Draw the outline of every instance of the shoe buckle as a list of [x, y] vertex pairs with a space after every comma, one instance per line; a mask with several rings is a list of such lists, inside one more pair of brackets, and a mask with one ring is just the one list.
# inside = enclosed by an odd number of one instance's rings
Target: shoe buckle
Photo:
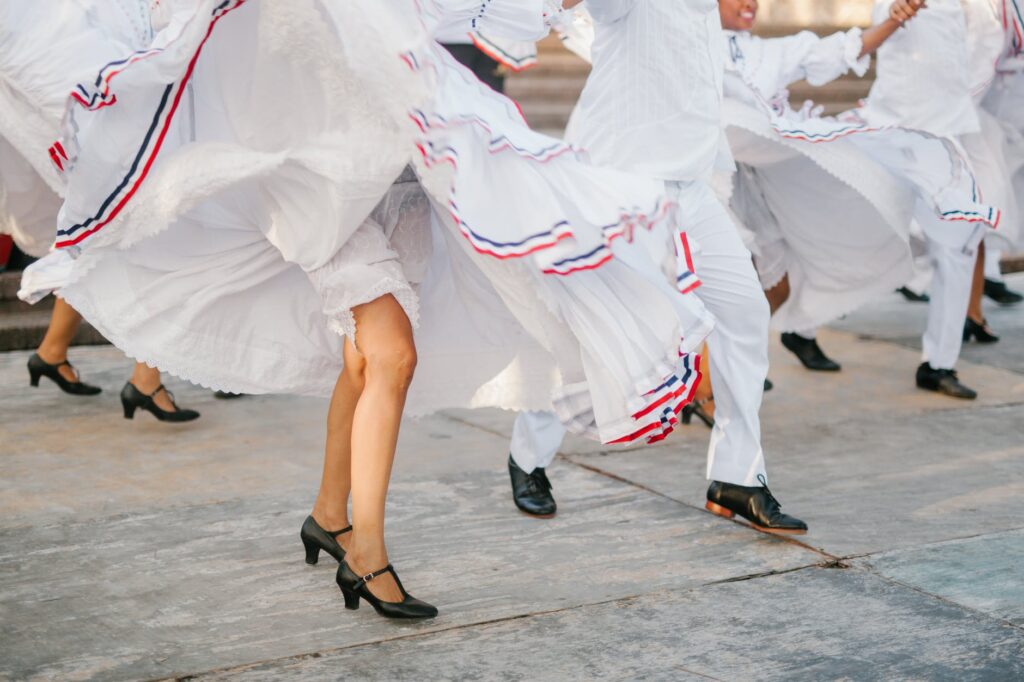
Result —
[[364, 584], [369, 582], [376, 577], [373, 573], [369, 573], [364, 576], [362, 576], [361, 580]]

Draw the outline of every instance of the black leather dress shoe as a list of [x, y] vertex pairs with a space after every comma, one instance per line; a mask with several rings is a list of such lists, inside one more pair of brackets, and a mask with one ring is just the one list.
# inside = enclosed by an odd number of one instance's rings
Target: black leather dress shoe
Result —
[[246, 396], [242, 393], [237, 393], [218, 390], [214, 392], [214, 398], [219, 399], [226, 400], [239, 398]]
[[522, 470], [510, 456], [508, 463], [514, 501], [516, 506], [523, 512], [530, 515], [543, 518], [551, 518], [558, 508], [551, 492], [552, 486], [545, 473], [545, 469], [539, 467], [528, 473]]
[[949, 369], [934, 369], [926, 361], [918, 367], [916, 374], [916, 383], [919, 388], [937, 392], [957, 398], [966, 399], [973, 399], [977, 398], [977, 393], [959, 382], [956, 371]]
[[833, 372], [840, 371], [840, 365], [826, 356], [817, 344], [816, 339], [809, 339], [794, 333], [782, 333], [781, 338], [782, 344], [789, 350], [794, 353], [804, 366], [809, 370]]
[[1024, 301], [1024, 295], [1012, 290], [1008, 289], [1005, 282], [985, 279], [983, 291], [985, 296], [1002, 305], [1013, 305]]
[[706, 509], [714, 514], [730, 519], [738, 514], [749, 522], [754, 528], [763, 532], [775, 534], [805, 534], [808, 528], [805, 522], [781, 512], [781, 505], [769, 490], [764, 477], [759, 474], [758, 479], [763, 486], [749, 487], [716, 481], [712, 481], [707, 492]]
[[930, 296], [926, 293], [919, 294], [904, 286], [897, 289], [897, 292], [904, 296], [907, 301], [914, 302], [930, 302]]

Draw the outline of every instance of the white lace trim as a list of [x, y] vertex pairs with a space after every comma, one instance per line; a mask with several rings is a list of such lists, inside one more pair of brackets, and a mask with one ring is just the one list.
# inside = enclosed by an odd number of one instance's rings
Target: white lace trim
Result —
[[420, 315], [419, 298], [417, 294], [408, 283], [392, 278], [385, 278], [376, 283], [373, 287], [361, 292], [346, 308], [333, 310], [328, 313], [330, 329], [339, 335], [347, 337], [356, 345], [357, 331], [354, 315], [352, 311], [354, 307], [368, 303], [388, 294], [393, 295], [405, 312], [414, 330], [419, 327]]

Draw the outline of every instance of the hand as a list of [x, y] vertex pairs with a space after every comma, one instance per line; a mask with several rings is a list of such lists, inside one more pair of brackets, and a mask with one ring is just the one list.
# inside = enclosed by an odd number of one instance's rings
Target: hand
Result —
[[925, 0], [894, 0], [890, 7], [889, 14], [890, 18], [902, 24], [912, 18], [917, 14], [918, 10], [926, 6]]

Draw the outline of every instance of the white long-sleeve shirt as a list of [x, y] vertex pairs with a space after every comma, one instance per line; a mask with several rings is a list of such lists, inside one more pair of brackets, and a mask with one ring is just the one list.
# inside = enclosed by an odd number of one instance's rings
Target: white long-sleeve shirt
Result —
[[724, 60], [723, 37], [716, 0], [588, 0], [587, 6], [594, 20], [595, 38], [592, 50], [593, 68], [570, 123], [567, 137], [588, 151], [593, 162], [665, 180], [708, 179], [723, 145], [720, 118]]
[[[877, 75], [862, 114], [871, 125], [899, 125], [926, 131], [936, 135], [949, 137], [978, 132], [980, 124], [972, 97], [972, 83], [965, 13], [960, 0], [929, 0], [928, 4], [880, 47], [877, 52]], [[876, 0], [873, 14], [876, 22], [887, 18], [892, 0]]]

